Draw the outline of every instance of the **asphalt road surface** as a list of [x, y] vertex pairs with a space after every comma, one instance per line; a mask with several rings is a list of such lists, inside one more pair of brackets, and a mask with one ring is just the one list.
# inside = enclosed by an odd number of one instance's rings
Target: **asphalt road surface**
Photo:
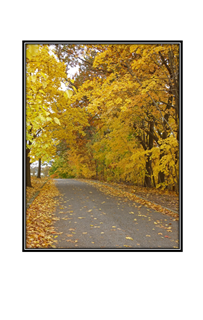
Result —
[[179, 223], [171, 217], [147, 208], [125, 198], [112, 196], [102, 192], [90, 184], [73, 179], [55, 179], [55, 184], [59, 191], [58, 204], [55, 213], [56, 217], [60, 218], [55, 224], [55, 230], [62, 233], [56, 237], [57, 243], [53, 243], [57, 248], [64, 249], [118, 249], [122, 248], [141, 249], [178, 249], [179, 227]]

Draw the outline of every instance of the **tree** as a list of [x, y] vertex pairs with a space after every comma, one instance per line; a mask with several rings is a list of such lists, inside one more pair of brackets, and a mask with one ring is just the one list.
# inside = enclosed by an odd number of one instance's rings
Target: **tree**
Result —
[[73, 109], [69, 102], [71, 94], [70, 90], [65, 92], [61, 90], [61, 84], [67, 77], [65, 70], [65, 63], [57, 61], [56, 57], [50, 53], [50, 48], [47, 46], [35, 46], [31, 45], [27, 47], [26, 70], [27, 74], [26, 91], [26, 138], [27, 142], [26, 147], [27, 170], [26, 178], [27, 186], [31, 186], [30, 175], [30, 158], [32, 162], [37, 160], [40, 158], [42, 162], [51, 160], [55, 155], [56, 151], [56, 147], [62, 138], [67, 140], [70, 144], [75, 142], [77, 132], [84, 134], [82, 129], [84, 124], [89, 125], [86, 121], [85, 112], [84, 110]]
[[[112, 176], [129, 178], [129, 169], [139, 167], [139, 179], [144, 178], [143, 182], [145, 186], [151, 186], [153, 181], [153, 185], [160, 186], [165, 186], [169, 184], [169, 175], [173, 177], [174, 184], [177, 189], [178, 175], [178, 151], [179, 129], [179, 108], [178, 104], [179, 98], [178, 77], [179, 67], [178, 45], [108, 45], [88, 48], [89, 52], [94, 49], [96, 53], [91, 61], [91, 67], [88, 62], [87, 53], [80, 52], [79, 58], [74, 51], [74, 57], [71, 62], [75, 59], [80, 59], [83, 63], [80, 74], [75, 78], [80, 80], [85, 71], [84, 82], [78, 81], [78, 90], [72, 101], [81, 108], [85, 108], [89, 114], [89, 120], [95, 118], [95, 124], [92, 128], [91, 148], [98, 151], [93, 153], [97, 164], [95, 170], [102, 166], [102, 172], [109, 176], [111, 171]], [[127, 146], [124, 154], [117, 146], [121, 145], [124, 140]], [[143, 178], [143, 164], [145, 168], [145, 173]], [[125, 169], [121, 168], [121, 164], [125, 166]], [[113, 165], [107, 162], [113, 161]]]

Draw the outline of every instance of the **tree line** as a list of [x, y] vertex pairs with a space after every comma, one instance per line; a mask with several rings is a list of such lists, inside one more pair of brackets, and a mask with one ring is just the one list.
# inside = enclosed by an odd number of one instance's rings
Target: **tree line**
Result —
[[[109, 181], [122, 181], [148, 187], [167, 188], [178, 192], [179, 186], [179, 44], [144, 44], [72, 45], [59, 44], [54, 46], [28, 46], [27, 51], [26, 64], [27, 84], [26, 88], [27, 162], [27, 177], [30, 159], [34, 161], [39, 158], [43, 161], [55, 160], [51, 172], [63, 177], [75, 177], [92, 178]], [[69, 72], [73, 67], [77, 67], [77, 72], [72, 78], [68, 77]], [[61, 82], [67, 87], [65, 93], [61, 88]]]

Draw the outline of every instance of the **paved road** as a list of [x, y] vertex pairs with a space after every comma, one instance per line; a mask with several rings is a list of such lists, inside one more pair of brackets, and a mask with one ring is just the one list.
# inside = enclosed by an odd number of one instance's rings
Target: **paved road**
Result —
[[57, 248], [65, 249], [70, 248], [98, 249], [103, 248], [110, 249], [123, 248], [138, 248], [142, 249], [159, 248], [169, 249], [178, 248], [179, 227], [177, 221], [170, 217], [145, 207], [138, 208], [139, 204], [123, 198], [107, 195], [100, 191], [95, 187], [84, 182], [72, 179], [55, 179], [55, 183], [60, 192], [59, 203], [56, 209], [55, 215], [61, 219], [55, 222], [56, 231], [63, 232], [55, 238], [59, 241], [55, 244]]

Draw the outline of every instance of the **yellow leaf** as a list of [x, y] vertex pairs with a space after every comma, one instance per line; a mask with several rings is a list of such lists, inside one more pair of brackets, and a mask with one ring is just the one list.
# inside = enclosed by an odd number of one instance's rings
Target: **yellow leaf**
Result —
[[55, 123], [61, 125], [61, 124], [58, 118], [54, 117], [54, 119]]
[[133, 240], [133, 238], [131, 237], [126, 237], [126, 239]]
[[66, 99], [70, 99], [73, 94], [73, 91], [69, 90], [66, 90], [64, 93], [64, 95]]
[[40, 89], [39, 92], [40, 92], [44, 94], [46, 93], [44, 91]]
[[146, 235], [146, 237], [151, 237], [151, 235]]
[[32, 59], [33, 57], [33, 56], [37, 55], [37, 54], [39, 50], [39, 45], [28, 45], [27, 51], [26, 52], [26, 56], [28, 59]]

